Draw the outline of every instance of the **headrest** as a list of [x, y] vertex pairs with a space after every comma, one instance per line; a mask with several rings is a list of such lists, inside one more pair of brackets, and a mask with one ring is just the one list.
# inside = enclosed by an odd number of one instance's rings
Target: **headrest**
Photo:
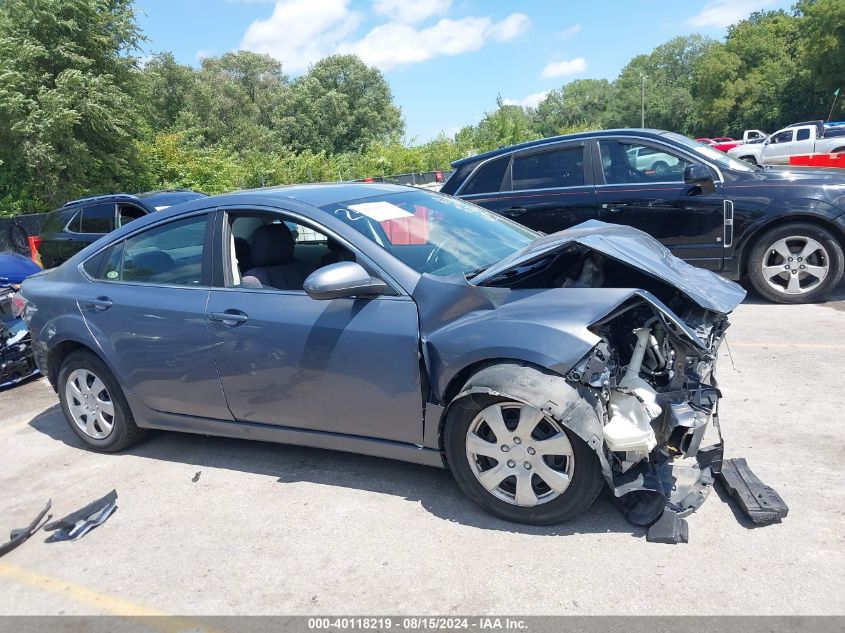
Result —
[[249, 243], [244, 237], [234, 237], [234, 250], [236, 259], [242, 270], [245, 270], [251, 267], [251, 248]]
[[340, 242], [335, 239], [331, 237], [327, 237], [327, 246], [329, 251], [336, 252], [341, 252], [347, 250]]
[[174, 261], [170, 255], [160, 250], [154, 250], [140, 253], [132, 258], [132, 268], [139, 273], [143, 272], [147, 274], [154, 275], [162, 273], [171, 270], [174, 266]]
[[287, 226], [283, 223], [262, 225], [253, 233], [252, 243], [251, 262], [253, 267], [264, 267], [284, 264], [292, 260], [295, 242], [291, 233]]

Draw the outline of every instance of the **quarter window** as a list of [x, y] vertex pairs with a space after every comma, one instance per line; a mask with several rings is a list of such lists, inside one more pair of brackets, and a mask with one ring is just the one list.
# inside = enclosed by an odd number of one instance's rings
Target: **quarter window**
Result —
[[478, 171], [467, 184], [461, 192], [462, 195], [496, 192], [500, 191], [503, 178], [511, 156], [506, 156], [491, 161], [481, 166]]
[[102, 204], [86, 207], [82, 210], [80, 223], [78, 231], [82, 233], [107, 233], [115, 229], [115, 222], [116, 208], [114, 204]]
[[583, 152], [583, 147], [577, 146], [514, 157], [512, 172], [513, 190], [571, 187], [584, 185]]
[[796, 141], [808, 140], [810, 137], [810, 130], [806, 128], [797, 130]]
[[[132, 281], [168, 285], [197, 286], [202, 284], [202, 263], [207, 216], [199, 216], [158, 226], [113, 245], [101, 256], [95, 256], [85, 264], [86, 271], [98, 278], [108, 281]], [[99, 268], [95, 274], [93, 267]]]
[[655, 147], [634, 143], [625, 143], [613, 140], [599, 141], [603, 173], [607, 184], [625, 184], [659, 182], [683, 182], [684, 169], [692, 163], [676, 155]]

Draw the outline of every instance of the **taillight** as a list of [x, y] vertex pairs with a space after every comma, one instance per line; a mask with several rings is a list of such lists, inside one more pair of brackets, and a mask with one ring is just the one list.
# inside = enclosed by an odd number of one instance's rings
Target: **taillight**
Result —
[[27, 237], [30, 250], [31, 258], [35, 263], [42, 267], [43, 267], [40, 256], [39, 249], [42, 241], [40, 236], [31, 236]]
[[26, 300], [19, 291], [14, 293], [11, 300], [12, 306], [12, 314], [16, 317], [20, 317], [23, 312], [26, 305]]
[[443, 175], [441, 171], [436, 169], [435, 174], [435, 182], [439, 183], [444, 181], [443, 180]]

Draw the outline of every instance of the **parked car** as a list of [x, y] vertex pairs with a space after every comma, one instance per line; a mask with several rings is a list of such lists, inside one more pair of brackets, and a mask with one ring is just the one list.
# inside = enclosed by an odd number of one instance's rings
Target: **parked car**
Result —
[[845, 152], [845, 126], [826, 124], [820, 121], [794, 124], [774, 133], [760, 144], [744, 145], [728, 150], [731, 156], [754, 164], [765, 165], [788, 165], [791, 156]]
[[[247, 191], [198, 200], [135, 221], [72, 257], [65, 265], [26, 279], [22, 291], [38, 364], [56, 390], [71, 431], [91, 450], [121, 451], [153, 428], [306, 445], [381, 456], [450, 469], [465, 494], [490, 512], [511, 521], [542, 524], [565, 520], [589, 507], [606, 481], [632, 521], [650, 525], [667, 508], [682, 513], [695, 509], [705, 498], [722, 445], [701, 446], [706, 427], [716, 418], [719, 393], [710, 377], [729, 314], [745, 295], [738, 285], [672, 257], [662, 245], [636, 229], [594, 222], [546, 237], [481, 208], [448, 196], [398, 185], [339, 183]], [[295, 241], [289, 224], [321, 236], [322, 240]]]
[[717, 143], [713, 139], [704, 137], [699, 137], [701, 138], [695, 138], [694, 140], [705, 145], [711, 146], [711, 147], [715, 145]]
[[[625, 129], [583, 133], [533, 141], [456, 161], [454, 173], [441, 190], [487, 208], [536, 230], [552, 233], [591, 219], [630, 225], [649, 233], [686, 262], [718, 272], [731, 279], [748, 278], [761, 295], [775, 302], [796, 303], [819, 300], [842, 279], [845, 232], [845, 177], [830, 170], [760, 169], [678, 134], [656, 130]], [[646, 149], [648, 160], [641, 158]]]
[[51, 268], [59, 265], [86, 246], [116, 228], [155, 211], [201, 197], [205, 194], [187, 190], [168, 190], [148, 192], [134, 195], [128, 194], [113, 194], [73, 200], [48, 214], [36, 243], [37, 256], [45, 268]]
[[714, 139], [713, 147], [720, 151], [726, 152], [735, 147], [758, 140], [764, 139], [768, 136], [766, 133], [759, 130], [745, 130], [741, 139], [737, 140], [727, 137], [719, 137]]
[[31, 347], [31, 341], [26, 324], [20, 317], [22, 308], [22, 300], [17, 293], [18, 286], [27, 277], [41, 270], [32, 260], [15, 253], [0, 253], [0, 388], [8, 387], [38, 373]]

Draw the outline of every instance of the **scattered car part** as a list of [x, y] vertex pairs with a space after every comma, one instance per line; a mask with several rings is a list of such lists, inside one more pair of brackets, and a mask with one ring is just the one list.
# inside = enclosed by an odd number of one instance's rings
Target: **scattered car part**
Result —
[[42, 528], [47, 521], [49, 521], [52, 515], [47, 514], [51, 507], [51, 502], [49, 499], [44, 508], [27, 527], [11, 530], [9, 541], [0, 545], [0, 557], [13, 550]]
[[717, 476], [718, 481], [733, 498], [737, 500], [740, 506], [753, 523], [760, 525], [766, 525], [779, 522], [788, 515], [788, 506], [776, 491], [762, 482], [749, 468], [744, 457], [725, 460], [722, 465], [721, 471]]
[[69, 540], [77, 540], [86, 534], [92, 529], [105, 522], [117, 508], [117, 495], [116, 490], [112, 490], [107, 495], [60, 519], [44, 526], [45, 531], [56, 531], [46, 541], [53, 542]]
[[18, 304], [20, 297], [12, 286], [0, 287], [0, 387], [10, 386], [38, 373], [31, 345], [31, 338], [26, 324], [20, 316]]
[[646, 538], [648, 542], [671, 544], [688, 543], [688, 523], [675, 512], [671, 510], [666, 510], [656, 522], [650, 526], [647, 532]]

